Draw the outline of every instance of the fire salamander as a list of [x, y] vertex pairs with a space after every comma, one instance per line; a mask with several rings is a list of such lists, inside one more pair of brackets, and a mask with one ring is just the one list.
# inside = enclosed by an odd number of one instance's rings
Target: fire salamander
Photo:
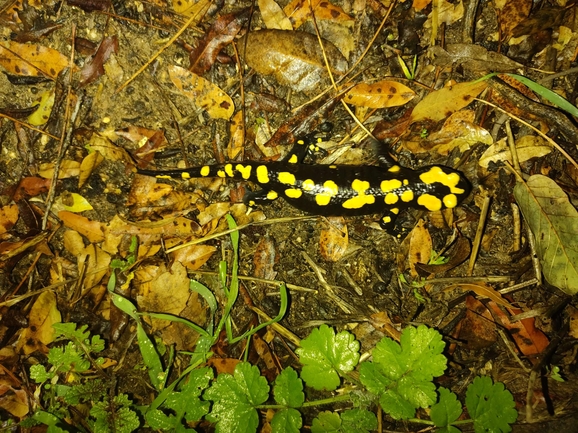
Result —
[[302, 163], [305, 157], [321, 150], [316, 144], [323, 140], [311, 134], [297, 141], [293, 149], [284, 159], [274, 162], [237, 162], [163, 171], [137, 169], [138, 173], [159, 178], [172, 178], [185, 179], [209, 177], [228, 178], [253, 182], [260, 186], [262, 190], [247, 193], [243, 200], [246, 205], [266, 204], [281, 196], [295, 208], [312, 214], [328, 216], [352, 216], [381, 214], [380, 226], [394, 235], [400, 233], [395, 226], [395, 220], [401, 209], [412, 208], [434, 211], [455, 207], [470, 193], [470, 184], [460, 172], [445, 166], [434, 165], [415, 170], [399, 166], [387, 155], [379, 155], [379, 166], [339, 165], [313, 165]]

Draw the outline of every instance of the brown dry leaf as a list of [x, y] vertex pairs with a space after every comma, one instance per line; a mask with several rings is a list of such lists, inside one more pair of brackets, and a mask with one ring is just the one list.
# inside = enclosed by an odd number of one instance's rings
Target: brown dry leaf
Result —
[[488, 85], [486, 81], [479, 82], [467, 82], [456, 84], [450, 87], [445, 87], [430, 93], [419, 102], [414, 109], [411, 115], [411, 121], [412, 123], [424, 120], [441, 121], [455, 112], [464, 108], [472, 102]]
[[[547, 155], [553, 150], [546, 140], [539, 136], [524, 136], [516, 140], [515, 144], [519, 162], [524, 162], [531, 159]], [[490, 147], [484, 152], [479, 161], [479, 165], [482, 167], [487, 168], [491, 162], [499, 162], [507, 161], [512, 165], [512, 157], [510, 149], [504, 138]]]
[[212, 119], [230, 119], [234, 111], [234, 103], [230, 96], [218, 87], [209, 81], [183, 68], [173, 65], [168, 68], [170, 78], [173, 83], [183, 94], [189, 98], [194, 105], [206, 111]]
[[35, 44], [24, 44], [11, 41], [0, 43], [0, 65], [9, 72], [13, 74], [25, 76], [46, 76], [55, 79], [58, 75], [69, 63], [69, 59], [59, 52], [54, 49]]
[[20, 418], [22, 418], [29, 413], [29, 406], [28, 404], [29, 400], [27, 392], [22, 389], [15, 388], [16, 384], [11, 381], [9, 376], [0, 377], [0, 408], [14, 416]]
[[343, 21], [352, 21], [353, 19], [344, 12], [342, 8], [325, 0], [292, 0], [283, 10], [286, 16], [289, 17], [294, 29], [298, 29], [302, 25], [311, 17], [311, 8], [314, 11], [316, 19], [321, 20], [330, 20], [338, 22]]
[[[515, 342], [519, 350], [534, 364], [538, 361], [537, 355], [541, 354], [548, 346], [549, 342], [548, 337], [541, 331], [535, 327], [535, 322], [534, 318], [523, 319], [516, 322], [511, 322], [508, 315], [502, 311], [496, 303], [490, 301], [487, 305], [494, 315], [496, 319], [504, 328], [508, 330], [511, 336]], [[515, 315], [524, 312], [517, 308], [509, 308], [509, 313]]]
[[86, 145], [86, 148], [91, 152], [99, 152], [105, 159], [113, 161], [131, 161], [132, 159], [126, 150], [117, 146], [106, 136], [100, 133], [93, 133], [89, 141]]
[[421, 11], [422, 10], [430, 4], [432, 0], [413, 0], [412, 7], [414, 9], [417, 11]]
[[434, 55], [433, 64], [443, 67], [460, 66], [469, 71], [483, 73], [490, 71], [495, 72], [514, 72], [524, 66], [519, 63], [514, 61], [502, 54], [494, 51], [490, 51], [482, 46], [471, 44], [457, 43], [459, 44], [448, 44], [444, 49], [438, 45], [430, 47], [428, 51]]
[[513, 29], [526, 20], [532, 7], [532, 0], [501, 0], [496, 2], [496, 7], [500, 12], [499, 17], [499, 21], [502, 35], [505, 37], [505, 40], [509, 39], [512, 35]]
[[410, 274], [414, 278], [420, 276], [416, 269], [416, 264], [421, 263], [428, 264], [432, 254], [433, 244], [431, 236], [425, 225], [425, 221], [420, 219], [414, 229], [409, 234], [404, 242], [409, 241], [409, 246], [407, 259], [409, 264]]
[[96, 221], [92, 221], [85, 217], [68, 211], [58, 211], [58, 216], [65, 226], [78, 232], [87, 238], [92, 243], [98, 243], [104, 241], [104, 236], [100, 223]]
[[328, 224], [324, 224], [320, 234], [320, 253], [324, 260], [332, 262], [336, 262], [343, 257], [349, 245], [349, 241], [347, 225], [343, 217], [327, 217]]
[[217, 203], [213, 203], [208, 206], [202, 211], [201, 211], [197, 217], [198, 222], [201, 226], [205, 226], [207, 224], [212, 221], [218, 222], [223, 216], [229, 212], [232, 205], [232, 203], [228, 202], [219, 202]]
[[3, 234], [7, 232], [15, 225], [18, 220], [19, 216], [18, 206], [15, 204], [7, 205], [1, 208], [0, 209], [0, 234]]
[[[261, 30], [248, 33], [239, 43], [239, 49], [247, 64], [261, 74], [274, 76], [280, 84], [289, 86], [295, 91], [311, 92], [319, 88], [328, 77], [322, 50], [316, 36], [305, 32], [274, 30]], [[323, 44], [327, 59], [333, 74], [339, 76], [346, 72], [347, 62], [336, 46], [326, 40]], [[244, 54], [245, 44], [247, 52]]]
[[92, 288], [98, 285], [103, 278], [109, 271], [109, 265], [111, 261], [111, 256], [100, 248], [92, 244], [86, 246], [85, 253], [88, 257], [88, 258], [83, 287], [83, 293], [85, 293]]
[[370, 315], [370, 322], [374, 328], [387, 335], [394, 339], [396, 341], [400, 342], [401, 333], [395, 326], [386, 312], [381, 312]]
[[574, 339], [578, 339], [578, 310], [574, 307], [571, 306], [566, 310], [569, 316], [569, 335], [573, 337]]
[[467, 342], [467, 346], [469, 350], [479, 350], [490, 346], [496, 342], [497, 336], [495, 323], [492, 316], [484, 304], [471, 295], [466, 298], [466, 315], [460, 323], [459, 339]]
[[[80, 172], [80, 163], [72, 160], [62, 160], [59, 171], [58, 176], [59, 179], [63, 179], [78, 176]], [[52, 179], [54, 174], [54, 163], [43, 163], [39, 165], [38, 175], [47, 179]]]
[[253, 275], [258, 278], [272, 280], [276, 279], [277, 273], [274, 269], [274, 267], [279, 257], [275, 243], [268, 235], [262, 237], [257, 246], [253, 258], [253, 262], [254, 268]]
[[51, 184], [51, 179], [43, 179], [39, 177], [26, 177], [20, 180], [12, 197], [15, 202], [42, 194], [48, 192]]
[[84, 185], [92, 173], [95, 168], [104, 160], [104, 157], [97, 151], [88, 154], [83, 160], [80, 165], [79, 174], [79, 181], [78, 185], [79, 189]]
[[208, 245], [193, 245], [182, 248], [180, 248], [171, 254], [174, 260], [179, 262], [185, 266], [188, 270], [196, 270], [203, 266], [218, 249], [216, 247]]
[[38, 296], [30, 311], [28, 327], [24, 329], [20, 335], [17, 345], [18, 350], [24, 354], [28, 355], [38, 350], [42, 353], [48, 353], [48, 349], [46, 346], [54, 341], [54, 336], [55, 332], [52, 324], [61, 322], [61, 315], [57, 308], [56, 301], [56, 295], [50, 291], [45, 291]]
[[243, 110], [239, 110], [233, 117], [230, 123], [230, 139], [229, 143], [227, 147], [227, 154], [229, 160], [236, 160], [236, 159], [244, 148], [245, 134], [245, 123], [243, 119], [244, 114]]
[[273, 0], [258, 0], [259, 11], [260, 11], [263, 21], [267, 29], [294, 30], [290, 20], [285, 14], [282, 8]]
[[217, 375], [224, 373], [228, 373], [232, 375], [234, 373], [235, 367], [242, 361], [234, 358], [223, 358], [211, 357], [207, 362], [207, 366], [214, 368]]
[[383, 108], [400, 106], [405, 104], [415, 97], [415, 92], [403, 84], [393, 81], [384, 80], [371, 84], [367, 84], [363, 83], [356, 85], [346, 93], [343, 99], [346, 102], [353, 105], [371, 108]]
[[[142, 310], [152, 312], [163, 312], [188, 319], [203, 327], [207, 316], [206, 308], [202, 306], [198, 298], [198, 293], [189, 291], [189, 279], [185, 268], [180, 262], [174, 262], [170, 269], [158, 268], [155, 276], [152, 280], [142, 281], [139, 288], [143, 294], [137, 295], [137, 301]], [[152, 326], [152, 332], [159, 332], [164, 343], [168, 345], [175, 344], [177, 350], [192, 350], [199, 336], [194, 330], [184, 324], [149, 318], [145, 314], [145, 318]], [[138, 271], [135, 276], [139, 279]]]
[[136, 218], [159, 216], [159, 215], [164, 217], [176, 214], [186, 214], [188, 210], [192, 210], [199, 197], [197, 193], [188, 193], [179, 191], [175, 191], [171, 185], [164, 183], [158, 183], [155, 178], [149, 176], [135, 175], [132, 186], [128, 196], [127, 205], [131, 207], [130, 212], [131, 217]]

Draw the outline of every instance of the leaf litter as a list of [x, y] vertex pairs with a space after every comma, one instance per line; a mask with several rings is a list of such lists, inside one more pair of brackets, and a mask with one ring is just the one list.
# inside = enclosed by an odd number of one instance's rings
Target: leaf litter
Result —
[[[428, 1], [392, 8], [379, 2], [258, 1], [263, 13], [250, 9], [251, 3], [224, 4], [224, 2], [129, 3], [104, 15], [88, 1], [67, 2], [57, 11], [50, 2], [16, 2], [14, 7], [0, 11], [2, 22], [14, 33], [12, 40], [5, 34], [0, 49], [3, 143], [0, 157], [2, 207], [0, 208], [1, 295], [12, 304], [3, 318], [23, 316], [28, 324], [7, 323], [2, 346], [13, 355], [6, 360], [14, 378], [3, 385], [13, 390], [0, 399], [0, 406], [16, 419], [26, 417], [34, 409], [21, 396], [27, 383], [20, 374], [28, 369], [26, 355], [44, 356], [55, 345], [51, 323], [73, 321], [99, 331], [111, 345], [129, 351], [134, 331], [112, 306], [106, 286], [116, 260], [126, 260], [131, 237], [139, 238], [133, 277], [119, 273], [117, 290], [134, 301], [140, 313], [157, 312], [185, 317], [203, 326], [210, 315], [205, 302], [188, 288], [189, 278], [199, 279], [224, 303], [224, 288], [217, 281], [220, 257], [232, 260], [225, 236], [201, 241], [206, 236], [218, 236], [226, 227], [222, 217], [232, 213], [238, 224], [250, 226], [241, 233], [241, 272], [243, 277], [281, 280], [310, 291], [295, 292], [284, 326], [304, 338], [315, 323], [328, 320], [337, 333], [323, 327], [321, 343], [342, 353], [319, 352], [332, 384], [349, 371], [343, 359], [350, 355], [352, 342], [338, 332], [346, 324], [354, 323], [364, 351], [374, 348], [375, 334], [398, 335], [409, 323], [425, 323], [456, 343], [450, 352], [456, 370], [445, 385], [455, 390], [461, 373], [489, 369], [495, 379], [505, 382], [518, 404], [531, 406], [536, 418], [548, 411], [541, 400], [525, 401], [527, 376], [520, 363], [529, 369], [539, 364], [550, 340], [564, 342], [552, 350], [567, 382], [551, 383], [554, 408], [575, 394], [571, 354], [576, 344], [552, 324], [566, 318], [563, 307], [552, 317], [545, 314], [553, 306], [569, 302], [567, 316], [574, 317], [572, 302], [563, 295], [576, 293], [575, 210], [572, 202], [577, 178], [569, 164], [531, 129], [511, 121], [512, 137], [509, 141], [500, 114], [474, 101], [485, 98], [529, 122], [565, 147], [564, 137], [575, 137], [575, 121], [564, 113], [576, 114], [573, 70], [578, 37], [571, 18], [574, 11], [558, 6], [532, 10], [530, 1], [507, 0], [480, 4], [474, 44], [462, 43], [461, 26], [469, 5], [441, 2], [433, 9]], [[391, 152], [404, 166], [455, 165], [467, 175], [475, 189], [469, 200], [454, 212], [406, 215], [406, 226], [417, 227], [405, 247], [376, 228], [372, 219], [296, 220], [268, 226], [255, 223], [301, 214], [281, 203], [250, 211], [238, 201], [251, 186], [236, 181], [167, 182], [132, 175], [134, 164], [176, 167], [237, 160], [275, 160], [286, 153], [295, 137], [316, 130], [324, 120], [333, 123], [332, 137], [322, 144], [326, 152], [338, 155], [345, 146], [353, 146], [342, 158], [353, 164], [376, 164], [376, 153]], [[267, 399], [258, 371], [243, 364], [209, 393], [218, 413], [229, 396], [243, 410]], [[235, 306], [236, 326], [249, 329], [257, 324], [254, 305], [274, 316], [278, 310], [277, 286], [249, 281], [243, 286], [243, 305]], [[160, 319], [144, 319], [146, 329], [167, 350], [194, 352], [200, 334]], [[451, 246], [462, 242], [474, 244], [483, 190], [493, 198], [472, 276]], [[145, 373], [135, 382], [132, 367], [140, 361], [131, 354], [119, 372], [120, 393], [128, 391], [146, 400]], [[189, 18], [192, 26], [119, 94], [115, 91]], [[506, 294], [508, 287], [523, 284], [536, 276], [530, 262], [533, 253], [523, 228], [528, 225], [536, 240], [535, 250], [545, 282]], [[270, 348], [268, 370], [290, 365], [272, 330], [260, 337]], [[483, 409], [484, 392], [504, 398], [497, 384], [479, 382], [480, 395], [462, 394], [469, 406]], [[341, 104], [346, 104], [383, 143], [378, 148], [364, 141], [364, 135]], [[219, 339], [212, 350], [223, 359], [239, 358], [242, 348]], [[403, 386], [387, 398], [396, 399], [400, 415], [408, 411]], [[516, 185], [508, 164], [519, 164], [523, 173], [534, 176]], [[460, 416], [449, 394], [441, 400], [450, 419]], [[478, 80], [491, 71], [515, 73], [524, 87], [507, 80], [515, 74]], [[44, 287], [55, 287], [31, 299], [28, 307], [19, 297]], [[247, 107], [247, 96], [283, 103]], [[355, 310], [345, 316], [333, 300], [342, 297]], [[227, 382], [240, 384], [238, 391], [217, 395]], [[524, 219], [517, 230], [513, 199], [519, 204]], [[398, 55], [410, 66], [417, 54], [416, 70], [400, 70]], [[67, 123], [79, 95], [79, 121]], [[260, 355], [249, 344], [247, 356], [260, 367]], [[441, 406], [433, 406], [431, 418], [442, 426]], [[555, 81], [536, 70], [563, 71]], [[496, 338], [496, 324], [506, 331], [509, 342]], [[43, 223], [48, 195], [53, 194], [54, 204]], [[55, 136], [64, 134], [62, 142], [38, 133], [38, 127]], [[546, 50], [557, 52], [556, 64], [547, 63]], [[75, 23], [75, 47], [93, 48], [69, 52]], [[328, 385], [306, 368], [302, 374], [319, 379], [319, 389]], [[531, 422], [532, 411], [520, 416], [518, 423]], [[516, 99], [521, 91], [538, 106]], [[387, 421], [390, 429], [400, 428], [394, 416]], [[245, 387], [243, 381], [256, 380], [257, 388]], [[424, 384], [424, 396], [431, 400], [434, 396]], [[333, 423], [330, 412], [318, 419]], [[375, 317], [381, 317], [387, 329], [377, 325]], [[302, 250], [313, 260], [303, 261]]]

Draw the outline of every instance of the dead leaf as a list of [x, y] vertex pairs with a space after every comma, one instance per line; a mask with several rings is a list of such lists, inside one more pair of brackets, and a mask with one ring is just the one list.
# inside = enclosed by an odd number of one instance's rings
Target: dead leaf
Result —
[[36, 351], [47, 354], [49, 349], [46, 346], [54, 341], [55, 330], [51, 325], [61, 322], [61, 315], [57, 308], [56, 301], [56, 295], [51, 291], [45, 291], [40, 294], [34, 303], [30, 311], [28, 327], [22, 330], [17, 345], [19, 351], [26, 355], [28, 355]]
[[270, 280], [274, 280], [278, 274], [274, 269], [274, 267], [279, 258], [275, 242], [267, 235], [262, 237], [257, 246], [253, 258], [253, 262], [254, 268], [253, 275], [258, 278]]
[[285, 14], [290, 20], [294, 29], [297, 29], [303, 25], [311, 16], [311, 10], [314, 11], [316, 19], [321, 20], [332, 20], [337, 22], [342, 21], [352, 21], [353, 19], [344, 12], [342, 8], [325, 0], [292, 0], [284, 9]]
[[175, 12], [182, 15], [186, 17], [190, 17], [194, 16], [197, 18], [193, 21], [193, 25], [197, 23], [204, 17], [208, 10], [211, 4], [211, 0], [172, 0], [172, 5]]
[[447, 286], [445, 290], [459, 289], [463, 291], [472, 291], [478, 295], [490, 299], [499, 305], [510, 308], [515, 308], [505, 299], [504, 299], [500, 293], [490, 286], [483, 283], [478, 283], [474, 284], [470, 283], [466, 283], [462, 284], [458, 284]]
[[413, 123], [424, 120], [440, 121], [470, 104], [488, 85], [486, 81], [480, 81], [478, 82], [468, 82], [460, 83], [431, 92], [418, 103], [411, 114], [411, 122]]
[[415, 97], [415, 93], [411, 89], [404, 85], [395, 81], [384, 80], [371, 84], [367, 84], [363, 83], [356, 85], [344, 95], [343, 100], [348, 103], [357, 106], [372, 108], [384, 108], [404, 105]]
[[101, 223], [94, 221], [92, 221], [85, 217], [68, 211], [59, 211], [58, 216], [65, 226], [78, 232], [87, 238], [92, 243], [98, 243], [104, 241], [104, 235], [101, 228]]
[[[524, 162], [534, 158], [544, 156], [552, 152], [552, 148], [545, 139], [539, 136], [524, 136], [516, 140], [515, 146], [519, 162]], [[511, 151], [504, 138], [488, 148], [480, 158], [479, 163], [481, 167], [487, 168], [491, 162], [502, 162], [507, 161], [513, 165]]]
[[80, 165], [79, 172], [79, 178], [78, 189], [82, 188], [92, 173], [95, 168], [104, 160], [104, 157], [97, 151], [88, 154], [83, 160]]
[[494, 344], [497, 339], [496, 326], [492, 316], [484, 304], [471, 295], [466, 298], [466, 315], [460, 323], [459, 339], [467, 342], [467, 346], [469, 350], [478, 350], [486, 348]]
[[69, 63], [68, 57], [53, 49], [41, 45], [33, 44], [22, 44], [11, 41], [6, 42], [0, 42], [0, 65], [9, 72], [13, 74], [27, 76], [46, 76], [55, 79], [58, 75]]
[[22, 389], [15, 388], [8, 376], [0, 377], [0, 408], [9, 413], [14, 417], [23, 418], [29, 413], [29, 404], [28, 406], [29, 398], [27, 392]]
[[[59, 179], [63, 179], [78, 176], [80, 172], [80, 163], [72, 160], [62, 160], [59, 171], [58, 176]], [[49, 179], [52, 179], [54, 175], [54, 163], [42, 163], [39, 167], [38, 174], [42, 177]]]
[[218, 87], [202, 77], [190, 72], [183, 68], [173, 65], [168, 68], [170, 78], [173, 83], [184, 95], [188, 97], [195, 106], [206, 111], [211, 118], [228, 120], [233, 115], [234, 107], [233, 99]]
[[336, 262], [343, 257], [349, 245], [349, 241], [347, 225], [343, 217], [328, 217], [327, 220], [328, 223], [323, 225], [320, 235], [320, 253], [324, 260], [332, 262]]
[[15, 190], [12, 198], [15, 202], [42, 194], [46, 193], [49, 189], [51, 184], [51, 179], [43, 179], [39, 177], [23, 177], [20, 181]]
[[263, 21], [267, 29], [294, 30], [291, 22], [282, 9], [275, 0], [258, 0], [259, 11], [260, 11]]
[[105, 73], [104, 64], [107, 62], [111, 55], [118, 52], [119, 46], [118, 39], [116, 35], [103, 38], [94, 56], [88, 61], [85, 64], [81, 71], [80, 80], [80, 86], [83, 87], [95, 81]]
[[[180, 248], [171, 254], [174, 260], [179, 262], [185, 266], [188, 270], [196, 270], [202, 267], [210, 258], [217, 251], [216, 247], [209, 245], [192, 245], [182, 248]], [[171, 247], [168, 243], [167, 247]]]
[[1, 208], [0, 209], [0, 234], [3, 234], [9, 231], [16, 223], [19, 217], [18, 207], [15, 203], [11, 205], [7, 205]]
[[404, 243], [408, 240], [409, 244], [407, 260], [410, 268], [410, 275], [414, 278], [420, 276], [416, 269], [416, 264], [421, 263], [425, 264], [429, 263], [431, 257], [433, 246], [431, 236], [425, 225], [425, 221], [420, 219], [414, 229], [413, 229], [404, 241]]

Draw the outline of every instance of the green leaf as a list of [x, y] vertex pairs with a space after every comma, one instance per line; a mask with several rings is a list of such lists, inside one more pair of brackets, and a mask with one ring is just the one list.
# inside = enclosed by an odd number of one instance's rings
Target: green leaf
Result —
[[462, 413], [462, 407], [455, 394], [446, 388], [442, 387], [438, 388], [439, 396], [439, 401], [431, 407], [430, 417], [436, 427], [448, 427], [460, 417]]
[[319, 413], [318, 418], [314, 418], [311, 427], [311, 433], [326, 433], [341, 432], [341, 419], [338, 414], [326, 411]]
[[208, 402], [203, 401], [199, 398], [204, 390], [209, 386], [209, 382], [213, 377], [213, 371], [207, 367], [194, 370], [189, 374], [188, 378], [181, 388], [180, 392], [171, 392], [164, 403], [164, 407], [174, 410], [179, 419], [185, 417], [188, 422], [198, 421], [208, 413], [209, 407]]
[[514, 189], [514, 196], [535, 238], [536, 252], [541, 263], [544, 276], [549, 283], [570, 295], [578, 294], [578, 213], [572, 205], [563, 190], [550, 178], [540, 175], [535, 175], [530, 177], [526, 183], [518, 183]]
[[341, 414], [342, 426], [343, 431], [347, 433], [365, 433], [369, 431], [377, 429], [378, 425], [376, 416], [374, 413], [364, 409], [357, 409], [346, 410]]
[[359, 362], [359, 343], [351, 333], [343, 331], [336, 335], [334, 330], [326, 325], [313, 330], [310, 335], [301, 341], [301, 348], [296, 350], [303, 365], [301, 376], [307, 385], [319, 390], [334, 390], [340, 385], [339, 373], [352, 371]]
[[436, 401], [435, 385], [432, 383], [433, 377], [442, 375], [446, 366], [446, 359], [442, 352], [445, 345], [439, 332], [422, 325], [418, 327], [408, 327], [402, 333], [399, 344], [389, 338], [384, 338], [378, 343], [373, 351], [373, 363], [363, 363], [360, 368], [360, 380], [370, 392], [379, 396], [381, 407], [395, 419], [405, 419], [413, 417], [417, 408], [427, 408]]
[[220, 374], [215, 382], [204, 394], [205, 399], [214, 401], [211, 413], [205, 417], [216, 424], [216, 432], [237, 433], [251, 433], [256, 431], [259, 421], [258, 414], [255, 407], [265, 402], [269, 395], [269, 387], [265, 378], [261, 376], [258, 368], [246, 362], [237, 364], [233, 375], [227, 374]]
[[105, 383], [99, 379], [86, 381], [85, 383], [76, 385], [70, 388], [63, 396], [65, 403], [72, 405], [76, 405], [82, 402], [91, 401], [99, 401], [107, 396], [108, 389]]
[[476, 433], [481, 432], [510, 432], [511, 428], [510, 424], [514, 423], [518, 416], [512, 394], [500, 382], [493, 384], [492, 379], [488, 377], [476, 377], [466, 392], [466, 405], [469, 415], [473, 420]]
[[37, 364], [30, 367], [30, 376], [35, 382], [40, 383], [47, 381], [53, 378], [55, 374], [54, 372], [47, 372], [45, 367], [41, 364]]
[[274, 392], [275, 401], [279, 404], [289, 407], [296, 408], [301, 407], [305, 399], [303, 391], [303, 383], [293, 368], [288, 367], [279, 374], [275, 381]]
[[135, 430], [140, 426], [140, 422], [136, 413], [130, 409], [131, 402], [126, 394], [119, 394], [112, 399], [112, 404], [108, 401], [98, 402], [90, 409], [90, 414], [95, 420], [88, 420], [95, 433], [108, 433], [112, 431], [119, 433], [129, 433]]
[[507, 75], [519, 81], [528, 87], [542, 97], [556, 106], [567, 112], [573, 116], [578, 117], [578, 108], [558, 94], [551, 90], [523, 76], [511, 73], [507, 73]]
[[271, 421], [271, 427], [273, 433], [299, 433], [302, 426], [302, 421], [300, 412], [292, 408], [284, 409], [276, 412]]

